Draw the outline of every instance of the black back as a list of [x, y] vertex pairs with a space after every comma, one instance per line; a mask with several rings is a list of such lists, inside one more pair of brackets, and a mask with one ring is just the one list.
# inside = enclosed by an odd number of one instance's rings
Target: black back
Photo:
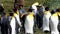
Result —
[[58, 26], [58, 30], [60, 33], [60, 16], [58, 14], [58, 22], [59, 20]]

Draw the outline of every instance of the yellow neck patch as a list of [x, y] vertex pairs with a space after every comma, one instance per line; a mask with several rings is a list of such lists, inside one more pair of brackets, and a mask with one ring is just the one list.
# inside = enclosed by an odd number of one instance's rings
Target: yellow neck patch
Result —
[[58, 14], [56, 13], [52, 15], [55, 17], [58, 17]]
[[45, 11], [44, 14], [49, 14], [51, 12], [49, 11]]
[[15, 16], [18, 14], [14, 13], [14, 17]]
[[33, 18], [34, 14], [32, 13], [31, 13], [27, 16], [31, 19], [34, 19], [34, 16]]

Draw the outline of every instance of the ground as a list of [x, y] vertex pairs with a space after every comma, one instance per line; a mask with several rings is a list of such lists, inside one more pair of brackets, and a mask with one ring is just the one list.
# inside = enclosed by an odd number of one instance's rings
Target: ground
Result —
[[[43, 32], [42, 29], [35, 28], [37, 29], [34, 31], [37, 31], [33, 34], [50, 34], [50, 32], [46, 33]], [[23, 30], [20, 32], [23, 34], [25, 34], [21, 32], [23, 32]]]

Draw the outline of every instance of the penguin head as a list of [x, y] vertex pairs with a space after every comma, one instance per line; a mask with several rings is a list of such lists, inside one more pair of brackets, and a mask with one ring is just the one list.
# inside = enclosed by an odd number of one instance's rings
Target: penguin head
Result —
[[60, 8], [59, 8], [57, 9], [56, 10], [57, 13], [60, 17]]
[[60, 12], [60, 8], [58, 8], [57, 7], [56, 12]]
[[48, 11], [49, 11], [49, 6], [45, 7], [45, 10]]
[[37, 11], [37, 7], [39, 4], [39, 2], [36, 2], [32, 4], [32, 9], [33, 7], [34, 11]]
[[60, 20], [60, 8], [57, 8], [56, 11], [58, 15], [58, 19]]
[[14, 14], [14, 12], [13, 11], [9, 11], [9, 16], [13, 16]]
[[30, 6], [28, 10], [28, 12], [32, 12], [34, 9]]
[[54, 14], [56, 12], [53, 10], [51, 10], [51, 14]]

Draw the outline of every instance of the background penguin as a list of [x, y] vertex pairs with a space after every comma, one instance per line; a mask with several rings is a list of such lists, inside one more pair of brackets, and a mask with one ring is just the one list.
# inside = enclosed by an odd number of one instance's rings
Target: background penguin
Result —
[[28, 11], [28, 15], [26, 17], [24, 27], [25, 25], [25, 33], [28, 34], [33, 34], [33, 30], [34, 24], [34, 14], [32, 10], [34, 9], [30, 8]]
[[7, 21], [7, 17], [5, 11], [4, 13], [4, 9], [3, 4], [0, 4], [0, 14], [1, 18], [0, 21], [1, 19], [0, 25], [1, 23], [1, 30], [2, 34], [8, 34], [8, 30]]
[[14, 13], [15, 12], [10, 11], [8, 14], [10, 15], [8, 15], [9, 25], [8, 23], [9, 34], [12, 34], [12, 30], [11, 26], [10, 22], [11, 24], [12, 17]]
[[59, 24], [58, 25], [58, 30], [60, 33], [60, 16], [58, 15]]
[[6, 13], [3, 12], [3, 14], [1, 18], [1, 30], [2, 34], [8, 34], [8, 17], [7, 19]]
[[35, 7], [39, 5], [38, 1], [37, 3], [36, 1], [34, 4], [33, 3], [31, 7], [34, 9], [33, 11], [36, 16], [37, 11], [37, 7]]
[[[1, 18], [4, 11], [3, 4], [0, 4], [0, 20], [1, 22]], [[0, 21], [0, 25], [1, 27], [1, 23]]]
[[[21, 27], [21, 23], [19, 18], [19, 14], [16, 8], [12, 10], [14, 11], [12, 12], [14, 12], [10, 23], [12, 30], [12, 34], [19, 34], [19, 27]], [[11, 15], [12, 15], [12, 14], [11, 13]]]
[[57, 9], [58, 15], [58, 22], [59, 20], [58, 26], [58, 30], [60, 33], [60, 8]]
[[35, 15], [34, 20], [34, 30], [36, 30], [37, 21], [36, 23], [37, 20], [36, 19], [37, 7], [39, 4], [39, 2], [36, 2], [32, 4], [31, 8], [34, 9], [33, 11]]
[[42, 4], [41, 4], [37, 6], [37, 11], [36, 16], [36, 20], [38, 28], [41, 29], [42, 27], [43, 21], [43, 17], [44, 9], [45, 9]]
[[58, 28], [59, 20], [58, 21], [59, 17], [58, 19], [58, 13], [59, 9], [57, 9], [55, 13], [52, 14], [50, 18], [50, 22], [51, 34], [59, 34]]
[[14, 17], [15, 17], [17, 22], [16, 25], [16, 29], [19, 29], [15, 32], [17, 32], [17, 34], [20, 32], [20, 29], [22, 26], [20, 19], [19, 13], [18, 9], [14, 8]]
[[11, 16], [10, 27], [11, 25], [11, 34], [16, 34], [16, 28], [15, 30], [16, 26], [16, 22], [14, 16]]
[[50, 31], [49, 24], [49, 19], [51, 15], [49, 8], [50, 7], [46, 7], [44, 12], [43, 21], [43, 32], [49, 32]]

